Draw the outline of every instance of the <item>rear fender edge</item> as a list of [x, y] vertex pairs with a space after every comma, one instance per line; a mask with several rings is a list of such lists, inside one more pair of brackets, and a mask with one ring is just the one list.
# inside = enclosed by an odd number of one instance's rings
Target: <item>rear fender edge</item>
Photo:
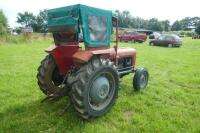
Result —
[[115, 52], [114, 48], [110, 48], [108, 49], [99, 50], [89, 51], [79, 51], [75, 53], [72, 57], [73, 57], [73, 62], [76, 64], [83, 64], [88, 62], [93, 56], [98, 55], [104, 56], [108, 58], [113, 59], [115, 54]]
[[93, 55], [92, 52], [88, 51], [79, 51], [75, 53], [74, 53], [72, 57], [73, 61], [75, 65], [87, 63]]
[[77, 52], [79, 48], [74, 46], [51, 46], [44, 51], [50, 54], [51, 55], [52, 55], [59, 70], [60, 74], [64, 75], [67, 74], [67, 73], [74, 65], [72, 58], [73, 54]]

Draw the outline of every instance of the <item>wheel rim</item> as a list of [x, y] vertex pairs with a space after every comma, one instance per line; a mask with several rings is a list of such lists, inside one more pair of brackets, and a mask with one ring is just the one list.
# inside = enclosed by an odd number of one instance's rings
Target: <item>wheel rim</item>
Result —
[[144, 74], [142, 74], [140, 78], [140, 88], [145, 88], [145, 87], [147, 83], [147, 76]]
[[107, 72], [103, 72], [93, 78], [92, 83], [89, 87], [89, 90], [88, 99], [90, 107], [95, 110], [101, 110], [107, 107], [111, 101], [114, 95], [115, 91], [115, 79], [113, 75], [111, 73]]

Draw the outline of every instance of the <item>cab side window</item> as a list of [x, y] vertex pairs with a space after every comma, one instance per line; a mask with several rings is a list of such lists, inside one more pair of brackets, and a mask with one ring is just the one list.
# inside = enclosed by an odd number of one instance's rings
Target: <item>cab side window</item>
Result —
[[89, 33], [90, 41], [95, 42], [106, 42], [107, 38], [107, 17], [103, 16], [90, 16], [88, 17], [89, 23]]

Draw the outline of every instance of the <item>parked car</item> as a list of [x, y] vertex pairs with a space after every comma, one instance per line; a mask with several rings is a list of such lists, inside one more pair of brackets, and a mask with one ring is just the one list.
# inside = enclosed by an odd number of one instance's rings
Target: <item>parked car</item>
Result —
[[200, 39], [200, 35], [194, 35], [193, 34], [192, 39]]
[[185, 35], [179, 34], [178, 36], [182, 38], [186, 36]]
[[149, 35], [149, 39], [155, 39], [159, 38], [159, 37], [161, 34], [157, 32], [153, 32], [153, 33]]
[[119, 41], [123, 41], [127, 42], [131, 41], [132, 42], [137, 42], [141, 43], [145, 41], [146, 41], [147, 37], [147, 35], [142, 33], [134, 32], [126, 32], [125, 34], [119, 35], [118, 36]]
[[175, 35], [162, 35], [157, 39], [151, 40], [149, 43], [149, 45], [153, 46], [151, 45], [166, 46], [171, 47], [175, 46], [180, 47], [182, 44], [182, 40], [179, 36]]

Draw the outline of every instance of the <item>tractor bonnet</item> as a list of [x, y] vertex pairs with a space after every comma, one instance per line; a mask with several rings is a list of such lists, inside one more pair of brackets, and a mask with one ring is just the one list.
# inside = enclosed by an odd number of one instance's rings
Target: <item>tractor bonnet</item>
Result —
[[[76, 5], [75, 5], [64, 7], [53, 9], [48, 10], [48, 29], [49, 31], [54, 33], [63, 32], [67, 33], [76, 34], [82, 33], [83, 35], [83, 39], [85, 43], [88, 47], [105, 46], [109, 46], [110, 44], [110, 39], [112, 27], [112, 11], [104, 10], [87, 6], [78, 4]], [[78, 42], [78, 38], [77, 36], [77, 40]]]

